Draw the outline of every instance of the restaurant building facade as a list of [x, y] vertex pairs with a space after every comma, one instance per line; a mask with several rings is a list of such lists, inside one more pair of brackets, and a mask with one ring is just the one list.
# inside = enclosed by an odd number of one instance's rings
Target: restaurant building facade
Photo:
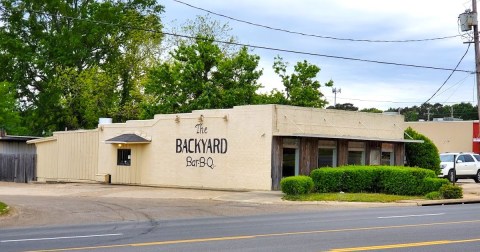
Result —
[[109, 182], [116, 184], [131, 184], [173, 187], [250, 190], [278, 190], [281, 177], [296, 175], [308, 175], [315, 168], [328, 166], [333, 167], [352, 164], [382, 165], [404, 165], [404, 143], [412, 140], [404, 140], [405, 125], [403, 116], [335, 110], [318, 109], [279, 105], [247, 105], [229, 109], [201, 110], [180, 114], [160, 114], [149, 120], [134, 120], [121, 123], [100, 122], [98, 129], [56, 132], [50, 137], [29, 141], [37, 147], [37, 181]]

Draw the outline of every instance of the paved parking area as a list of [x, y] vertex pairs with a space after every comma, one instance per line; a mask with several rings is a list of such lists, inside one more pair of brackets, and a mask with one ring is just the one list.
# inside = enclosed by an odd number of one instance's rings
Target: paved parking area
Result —
[[307, 211], [328, 211], [351, 207], [367, 207], [384, 206], [380, 204], [368, 205], [355, 203], [349, 204], [341, 204], [333, 202], [320, 204], [316, 203], [301, 204], [294, 202], [283, 201], [281, 192], [262, 191], [250, 192], [203, 190], [132, 186], [72, 183], [60, 184], [21, 184], [0, 182], [0, 200], [13, 207], [10, 215], [0, 217], [0, 227], [18, 227], [52, 225], [99, 223], [125, 221], [155, 221], [204, 217], [241, 216], [255, 215], [267, 213], [283, 213]]
[[[23, 184], [0, 182], [0, 200], [12, 206], [12, 214], [0, 218], [0, 227], [14, 227], [48, 225], [57, 225], [125, 221], [145, 221], [178, 219], [200, 217], [237, 216], [253, 215], [267, 213], [283, 213], [305, 211], [328, 211], [349, 208], [359, 208], [397, 206], [414, 206], [419, 202], [391, 203], [324, 202], [291, 202], [282, 200], [282, 193], [277, 191], [251, 191], [247, 192], [185, 189], [136, 186], [72, 183], [56, 184], [43, 184], [39, 183]], [[459, 180], [458, 184], [464, 188], [464, 200], [480, 200], [480, 185], [470, 180]]]

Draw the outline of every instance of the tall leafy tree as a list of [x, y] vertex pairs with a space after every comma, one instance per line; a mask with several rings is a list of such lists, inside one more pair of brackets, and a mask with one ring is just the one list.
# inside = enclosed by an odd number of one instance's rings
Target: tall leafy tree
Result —
[[277, 104], [288, 105], [289, 103], [284, 93], [276, 89], [272, 89], [269, 93], [261, 93], [257, 94], [254, 100], [254, 104]]
[[[290, 105], [298, 106], [323, 108], [327, 103], [320, 89], [322, 85], [319, 81], [315, 79], [320, 71], [320, 67], [309, 63], [305, 60], [302, 62], [298, 62], [294, 67], [294, 73], [287, 75], [287, 64], [281, 57], [277, 56], [275, 59], [273, 67], [275, 73], [279, 75], [285, 88], [286, 98], [289, 102]], [[329, 87], [333, 86], [333, 81], [331, 80], [323, 85]]]
[[183, 44], [184, 45], [192, 45], [196, 43], [197, 36], [201, 35], [201, 36], [213, 38], [218, 41], [231, 42], [229, 43], [215, 43], [226, 56], [231, 56], [237, 52], [240, 48], [240, 46], [231, 43], [237, 42], [237, 38], [231, 35], [232, 29], [228, 23], [224, 23], [211, 18], [208, 14], [204, 16], [196, 16], [196, 18], [192, 20], [188, 20], [179, 26], [167, 27], [165, 29], [174, 34], [180, 34], [184, 36], [167, 36], [163, 41], [162, 46], [167, 54], [162, 56], [167, 59], [171, 59], [170, 54], [172, 48], [176, 48]]
[[[142, 54], [148, 51], [145, 45], [153, 40], [160, 41], [160, 33], [152, 33], [146, 30], [161, 30], [160, 14], [164, 8], [153, 0], [100, 1], [62, 0], [41, 1], [31, 0], [0, 0], [1, 15], [0, 20], [0, 81], [7, 81], [15, 84], [18, 91], [17, 100], [21, 102], [21, 109], [32, 133], [37, 134], [41, 132], [63, 129], [64, 127], [73, 128], [88, 127], [80, 121], [74, 122], [68, 118], [75, 117], [79, 112], [70, 110], [75, 114], [66, 114], [62, 101], [75, 94], [79, 87], [65, 86], [60, 81], [65, 73], [75, 71], [75, 75], [80, 75], [84, 71], [96, 68], [115, 76], [109, 84], [118, 91], [114, 94], [120, 99], [113, 110], [122, 111], [131, 103], [131, 94], [136, 84], [131, 81], [142, 75], [138, 65], [144, 59]], [[77, 86], [72, 78], [68, 85]], [[119, 119], [124, 120], [126, 116], [120, 115]]]
[[249, 54], [245, 47], [230, 56], [224, 53], [214, 42], [213, 37], [198, 36], [194, 44], [181, 43], [179, 47], [171, 53], [172, 61], [163, 63], [153, 68], [145, 85], [145, 92], [149, 97], [145, 106], [144, 117], [150, 117], [157, 113], [167, 113], [188, 112], [198, 109], [228, 108], [237, 105], [253, 104], [256, 92], [261, 85], [256, 82], [263, 72], [257, 69], [259, 60], [258, 56]]
[[16, 92], [15, 87], [11, 83], [5, 82], [0, 82], [0, 92], [1, 96], [0, 101], [0, 130], [4, 130], [10, 134], [20, 134], [24, 133], [24, 129], [20, 128], [21, 119], [20, 114], [16, 105], [16, 98], [15, 100]]

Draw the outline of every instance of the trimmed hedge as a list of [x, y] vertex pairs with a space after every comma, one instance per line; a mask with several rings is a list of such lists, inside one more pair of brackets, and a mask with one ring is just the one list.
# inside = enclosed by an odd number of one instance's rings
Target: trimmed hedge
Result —
[[341, 191], [348, 192], [369, 192], [402, 195], [425, 195], [426, 191], [444, 182], [434, 181], [428, 181], [428, 186], [426, 187], [424, 182], [426, 178], [436, 179], [435, 172], [426, 169], [405, 167], [385, 166], [343, 166], [345, 167], [315, 169], [310, 173], [314, 183], [314, 190], [321, 193], [330, 192], [337, 192]]
[[282, 192], [288, 195], [293, 195], [306, 194], [311, 192], [314, 186], [314, 185], [313, 181], [311, 177], [300, 175], [302, 176], [295, 176], [282, 178], [280, 182], [280, 184]]
[[426, 194], [432, 192], [438, 192], [440, 188], [444, 185], [448, 185], [451, 183], [447, 180], [449, 179], [441, 178], [432, 178], [428, 177], [430, 178], [425, 178], [423, 182], [423, 193]]

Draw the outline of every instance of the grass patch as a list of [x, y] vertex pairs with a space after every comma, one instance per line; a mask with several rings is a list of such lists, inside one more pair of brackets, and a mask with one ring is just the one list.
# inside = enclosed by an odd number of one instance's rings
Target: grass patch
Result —
[[6, 203], [0, 202], [0, 215], [7, 214], [9, 212], [9, 208], [8, 205], [4, 204]]
[[310, 193], [312, 194], [298, 195], [285, 195], [282, 199], [293, 201], [332, 201], [355, 202], [379, 202], [383, 203], [394, 202], [402, 200], [425, 199], [421, 196], [413, 196], [393, 195], [374, 193]]

